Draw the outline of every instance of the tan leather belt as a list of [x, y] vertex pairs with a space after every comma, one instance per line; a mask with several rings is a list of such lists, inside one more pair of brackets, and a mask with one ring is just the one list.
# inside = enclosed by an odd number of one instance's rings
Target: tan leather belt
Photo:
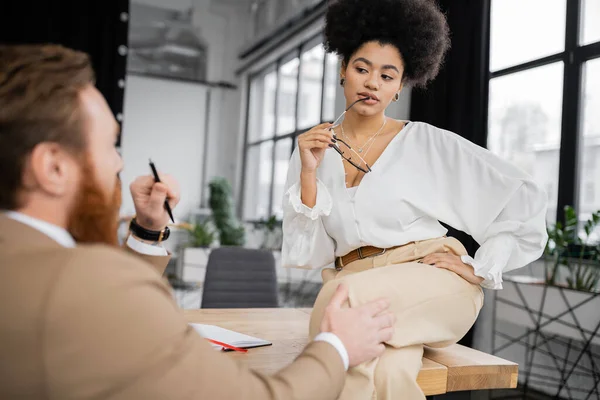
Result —
[[[414, 244], [422, 241], [412, 241], [399, 246], [395, 246], [385, 249], [372, 246], [366, 246], [356, 249], [341, 257], [337, 257], [335, 260], [335, 269], [340, 271], [347, 265], [352, 262], [363, 259], [371, 257], [375, 257], [383, 254], [394, 249]], [[447, 234], [442, 237], [447, 239]]]
[[386, 251], [394, 249], [402, 246], [397, 246], [386, 249], [376, 247], [372, 246], [365, 246], [354, 250], [345, 255], [341, 257], [337, 257], [335, 261], [335, 266], [336, 270], [340, 271], [343, 267], [354, 261], [366, 258], [373, 257], [386, 253]]

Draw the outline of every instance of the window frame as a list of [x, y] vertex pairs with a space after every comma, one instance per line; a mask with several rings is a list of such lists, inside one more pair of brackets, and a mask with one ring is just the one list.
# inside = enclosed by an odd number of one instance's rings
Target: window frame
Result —
[[[311, 128], [299, 129], [299, 101], [301, 90], [301, 79], [303, 63], [302, 56], [304, 52], [323, 42], [322, 34], [318, 33], [309, 37], [290, 50], [278, 56], [276, 60], [265, 65], [263, 69], [268, 69], [274, 65], [276, 72], [274, 115], [274, 123], [273, 136], [249, 142], [249, 129], [251, 101], [251, 88], [253, 80], [261, 75], [259, 71], [249, 73], [246, 85], [245, 118], [243, 150], [240, 193], [240, 200], [238, 210], [239, 216], [247, 223], [261, 222], [255, 218], [246, 219], [244, 215], [244, 208], [246, 199], [248, 155], [250, 149], [255, 146], [259, 146], [266, 142], [273, 142], [271, 157], [271, 174], [269, 194], [268, 218], [273, 215], [274, 205], [273, 201], [275, 170], [276, 165], [275, 161], [277, 142], [291, 138], [292, 142], [289, 156], [291, 157], [296, 146], [296, 138]], [[294, 52], [299, 59], [296, 92], [294, 131], [288, 133], [277, 135], [279, 93], [280, 75], [279, 70], [283, 61], [289, 58]], [[325, 51], [323, 59], [321, 82], [320, 109], [320, 117], [319, 124], [324, 122], [325, 82], [328, 56]]]
[[[583, 149], [579, 150], [583, 140], [582, 123], [583, 111], [582, 107], [583, 81], [583, 69], [586, 62], [600, 57], [600, 40], [586, 45], [580, 45], [580, 37], [584, 20], [581, 15], [582, 5], [582, 0], [566, 0], [565, 50], [561, 52], [491, 72], [488, 67], [486, 105], [486, 128], [489, 123], [489, 90], [492, 79], [532, 69], [560, 61], [564, 63], [561, 126], [561, 134], [559, 154], [558, 197], [556, 207], [556, 221], [564, 221], [564, 207], [568, 205], [573, 206], [577, 211], [580, 205], [581, 166], [580, 159]], [[500, 0], [487, 0], [488, 24], [487, 30], [491, 33], [491, 2]], [[490, 54], [488, 60], [492, 49], [488, 46]]]

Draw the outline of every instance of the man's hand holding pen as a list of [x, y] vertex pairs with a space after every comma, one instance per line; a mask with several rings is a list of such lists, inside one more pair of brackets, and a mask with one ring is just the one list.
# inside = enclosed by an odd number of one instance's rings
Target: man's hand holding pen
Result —
[[180, 190], [178, 182], [171, 176], [167, 174], [159, 174], [160, 178], [160, 182], [156, 182], [154, 177], [150, 175], [139, 177], [131, 183], [130, 189], [136, 212], [136, 220], [139, 225], [147, 230], [156, 231], [161, 231], [166, 227], [169, 221], [169, 216], [165, 206], [165, 199], [172, 210], [180, 200]]

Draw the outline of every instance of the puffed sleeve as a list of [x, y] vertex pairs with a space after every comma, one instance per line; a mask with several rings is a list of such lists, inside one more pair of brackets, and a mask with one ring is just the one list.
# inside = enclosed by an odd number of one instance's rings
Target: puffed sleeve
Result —
[[282, 263], [284, 267], [290, 267], [310, 269], [317, 269], [333, 264], [335, 257], [335, 245], [333, 240], [327, 233], [323, 224], [322, 217], [330, 215], [333, 204], [331, 196], [327, 188], [321, 180], [317, 179], [317, 197], [315, 206], [310, 208], [303, 204], [301, 198], [301, 189], [300, 176], [301, 166], [299, 153], [297, 148], [291, 158], [283, 199], [283, 234]]
[[420, 198], [419, 204], [427, 213], [448, 224], [471, 235], [481, 245], [474, 258], [463, 256], [462, 261], [473, 266], [475, 274], [483, 278], [482, 286], [491, 289], [502, 289], [502, 273], [525, 266], [542, 256], [548, 237], [546, 227], [547, 196], [528, 174], [492, 153], [450, 132], [430, 127], [420, 139], [428, 150], [428, 157], [421, 157], [421, 166], [416, 171], [416, 179], [428, 180], [429, 192]]

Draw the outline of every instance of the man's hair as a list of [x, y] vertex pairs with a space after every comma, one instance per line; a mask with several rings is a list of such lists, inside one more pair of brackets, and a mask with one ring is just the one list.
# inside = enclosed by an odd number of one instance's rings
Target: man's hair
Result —
[[80, 107], [79, 92], [89, 84], [94, 84], [95, 79], [93, 69], [87, 54], [56, 45], [20, 45], [14, 46], [0, 45], [0, 209], [12, 210], [21, 206], [19, 196], [22, 186], [23, 174], [27, 159], [36, 145], [45, 142], [57, 143], [74, 152], [80, 153], [85, 149], [87, 141], [83, 132], [83, 120]]

